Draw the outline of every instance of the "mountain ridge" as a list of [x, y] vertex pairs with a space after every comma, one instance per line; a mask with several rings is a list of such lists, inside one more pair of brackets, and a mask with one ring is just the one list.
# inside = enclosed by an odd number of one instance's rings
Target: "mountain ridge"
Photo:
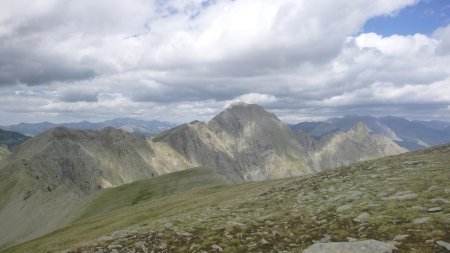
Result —
[[322, 137], [327, 134], [339, 131], [347, 131], [352, 128], [355, 123], [361, 121], [368, 127], [371, 133], [385, 135], [402, 147], [412, 151], [428, 147], [434, 145], [444, 144], [450, 141], [450, 123], [442, 121], [422, 121], [408, 120], [403, 118], [388, 116], [378, 118], [369, 116], [347, 115], [341, 118], [332, 118], [326, 121], [320, 122], [304, 122], [292, 125], [288, 125], [295, 131], [302, 130], [306, 133], [318, 138]]
[[100, 130], [107, 127], [112, 127], [122, 129], [128, 132], [140, 135], [150, 136], [173, 127], [175, 126], [175, 124], [156, 120], [151, 120], [149, 121], [130, 118], [117, 118], [115, 119], [98, 122], [83, 121], [70, 123], [52, 123], [48, 122], [32, 123], [22, 123], [6, 126], [0, 126], [0, 129], [3, 129], [17, 132], [29, 136], [34, 136], [56, 127], [64, 127], [83, 130]]
[[[137, 136], [115, 128], [105, 128], [99, 131], [70, 129], [65, 127], [54, 128], [28, 140], [19, 146], [11, 155], [0, 161], [1, 184], [0, 189], [0, 220], [9, 225], [0, 230], [0, 244], [12, 243], [42, 235], [69, 223], [81, 213], [73, 206], [82, 205], [89, 196], [105, 188], [110, 188], [161, 175], [200, 166], [213, 168], [221, 175], [236, 183], [279, 178], [309, 174], [352, 162], [405, 152], [394, 143], [372, 135], [362, 123], [355, 126], [353, 131], [336, 133], [318, 141], [311, 139], [313, 149], [304, 143], [302, 138], [279, 120], [276, 116], [258, 105], [234, 104], [207, 123], [198, 121], [184, 124], [159, 134], [152, 138]], [[7, 229], [15, 223], [21, 223], [13, 230]], [[40, 215], [35, 213], [36, 208], [44, 212]], [[356, 154], [347, 155], [346, 150]], [[21, 217], [31, 217], [25, 221]], [[392, 146], [397, 148], [385, 149]]]

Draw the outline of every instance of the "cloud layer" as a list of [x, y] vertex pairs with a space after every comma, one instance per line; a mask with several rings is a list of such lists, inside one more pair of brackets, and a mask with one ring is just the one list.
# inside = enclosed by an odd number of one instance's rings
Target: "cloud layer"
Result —
[[193, 0], [153, 1], [137, 0], [129, 1], [47, 0], [34, 3], [19, 0], [12, 3], [0, 2], [0, 111], [1, 125], [23, 121], [54, 121], [99, 120], [122, 116], [169, 120], [178, 122], [209, 118], [232, 102], [239, 101], [262, 104], [275, 112], [287, 121], [317, 119], [351, 113], [380, 115], [391, 114], [415, 118], [449, 118], [450, 89], [450, 26], [440, 28], [430, 35], [393, 36], [385, 37], [372, 33], [359, 33], [367, 20], [380, 15], [393, 15], [406, 6], [415, 4], [415, 0], [346, 1], [266, 0]]

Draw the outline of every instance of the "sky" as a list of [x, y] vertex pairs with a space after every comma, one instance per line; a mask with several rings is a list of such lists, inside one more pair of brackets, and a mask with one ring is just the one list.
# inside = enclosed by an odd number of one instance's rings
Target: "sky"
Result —
[[84, 120], [97, 121], [121, 117], [178, 122], [188, 122], [194, 120], [208, 120], [232, 103], [239, 101], [260, 104], [290, 123], [323, 119], [351, 114], [379, 116], [390, 115], [423, 120], [450, 120], [450, 2], [446, 0], [314, 0], [128, 0], [44, 0], [38, 1], [18, 0], [12, 1], [0, 0], [0, 126], [22, 122], [71, 122]]

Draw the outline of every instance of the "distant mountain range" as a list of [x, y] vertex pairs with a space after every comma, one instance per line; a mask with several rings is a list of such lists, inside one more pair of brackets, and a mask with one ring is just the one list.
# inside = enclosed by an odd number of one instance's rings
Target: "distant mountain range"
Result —
[[349, 131], [357, 122], [361, 122], [368, 128], [371, 133], [383, 135], [388, 137], [400, 146], [412, 151], [439, 144], [444, 144], [450, 142], [450, 122], [440, 121], [412, 121], [402, 118], [389, 116], [378, 118], [367, 116], [349, 115], [342, 118], [334, 118], [321, 122], [304, 122], [289, 126], [296, 132], [301, 131], [316, 138], [320, 138], [326, 135], [341, 131]]
[[154, 120], [149, 121], [126, 118], [120, 118], [96, 123], [85, 121], [74, 123], [63, 123], [57, 124], [48, 122], [34, 123], [22, 123], [14, 125], [4, 126], [0, 126], [0, 129], [17, 132], [29, 136], [35, 136], [48, 130], [57, 127], [65, 127], [73, 129], [92, 130], [100, 130], [107, 127], [112, 127], [125, 130], [127, 132], [139, 135], [151, 136], [176, 126], [175, 124], [171, 123]]

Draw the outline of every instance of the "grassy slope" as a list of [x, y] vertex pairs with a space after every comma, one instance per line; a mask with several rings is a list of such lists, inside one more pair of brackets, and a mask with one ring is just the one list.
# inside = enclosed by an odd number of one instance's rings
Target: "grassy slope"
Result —
[[0, 146], [0, 160], [1, 160], [10, 154], [10, 151], [5, 147], [1, 145]]
[[[310, 176], [235, 185], [211, 185], [178, 192], [169, 189], [154, 193], [155, 189], [166, 184], [153, 182], [152, 187], [146, 187], [144, 181], [110, 190], [97, 198], [85, 216], [68, 227], [33, 241], [11, 248], [5, 252], [38, 252], [55, 251], [82, 246], [75, 252], [94, 252], [97, 247], [106, 247], [112, 244], [119, 244], [128, 249], [141, 249], [142, 245], [156, 251], [178, 252], [210, 250], [212, 245], [219, 245], [226, 252], [237, 252], [283, 250], [298, 252], [328, 235], [332, 241], [346, 241], [348, 237], [363, 239], [367, 238], [389, 241], [399, 234], [411, 235], [398, 248], [403, 252], [439, 252], [434, 243], [437, 239], [450, 242], [450, 166], [450, 146], [443, 146], [438, 148], [365, 162]], [[90, 241], [118, 230], [127, 229], [132, 233], [121, 239], [105, 238], [94, 247]], [[416, 199], [402, 201], [383, 199], [404, 191], [418, 194]], [[363, 212], [371, 214], [366, 222], [360, 223], [353, 219]], [[414, 225], [414, 220], [421, 217], [430, 217], [430, 222]], [[342, 213], [335, 210], [345, 204], [353, 206]], [[430, 207], [442, 207], [440, 212], [426, 212]], [[183, 181], [187, 175], [178, 174]], [[111, 206], [113, 210], [105, 213]]]

